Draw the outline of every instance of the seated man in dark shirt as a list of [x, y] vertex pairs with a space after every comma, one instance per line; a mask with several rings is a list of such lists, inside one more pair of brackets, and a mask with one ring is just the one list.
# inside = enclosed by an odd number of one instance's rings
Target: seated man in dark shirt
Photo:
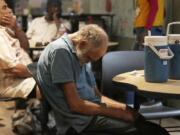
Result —
[[[62, 134], [63, 135], [70, 131], [69, 129], [73, 130], [78, 133], [87, 132], [103, 132], [111, 134], [121, 134], [127, 132], [132, 129], [136, 129], [135, 124], [138, 120], [138, 123], [142, 123], [145, 121], [143, 116], [136, 112], [125, 104], [115, 101], [101, 94], [96, 85], [95, 79], [91, 70], [89, 62], [98, 60], [101, 57], [106, 53], [108, 41], [108, 37], [106, 33], [103, 29], [96, 25], [87, 25], [78, 31], [74, 33], [69, 35], [65, 34], [57, 40], [49, 44], [42, 53], [38, 62], [37, 77], [42, 90], [42, 93], [49, 103], [54, 113], [58, 131], [58, 135]], [[134, 131], [133, 135], [138, 134], [138, 130]], [[160, 135], [157, 132], [156, 135]]]

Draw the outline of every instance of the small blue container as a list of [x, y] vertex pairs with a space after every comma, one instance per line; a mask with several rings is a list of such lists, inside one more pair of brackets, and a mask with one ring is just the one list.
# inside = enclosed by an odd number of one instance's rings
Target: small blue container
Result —
[[124, 93], [124, 102], [129, 105], [135, 104], [134, 103], [134, 96], [135, 92], [133, 91], [128, 91]]
[[146, 36], [145, 39], [145, 80], [148, 82], [158, 82], [156, 83], [162, 82], [166, 82], [168, 79], [168, 62], [173, 56], [173, 54], [169, 47], [168, 48], [167, 36]]
[[168, 24], [167, 32], [168, 40], [168, 44], [170, 48], [173, 52], [174, 53], [174, 57], [170, 60], [169, 65], [169, 78], [171, 79], [175, 79], [179, 80], [180, 78], [180, 34], [169, 34], [169, 30], [171, 25], [176, 24], [180, 24], [180, 22], [173, 22]]

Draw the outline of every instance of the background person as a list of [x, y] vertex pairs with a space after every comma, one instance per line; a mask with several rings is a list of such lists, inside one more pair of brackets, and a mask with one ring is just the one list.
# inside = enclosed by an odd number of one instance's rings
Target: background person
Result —
[[164, 16], [165, 12], [164, 10], [165, 8], [164, 4], [164, 0], [137, 0], [136, 5], [136, 12], [135, 29], [136, 39], [135, 44], [133, 48], [135, 50], [143, 50], [144, 46], [143, 44], [144, 40], [144, 36], [147, 35], [149, 29], [151, 31], [151, 35], [157, 36], [158, 35], [162, 35], [162, 28], [164, 20]]
[[59, 30], [62, 23], [68, 32], [72, 28], [69, 26], [71, 26], [69, 22], [62, 19], [60, 19], [61, 13], [61, 1], [59, 0], [48, 0], [46, 9], [47, 13], [45, 16], [35, 18], [32, 22], [26, 33], [28, 39], [33, 40], [37, 42], [43, 42], [41, 43], [49, 42], [56, 38], [60, 36]]
[[26, 67], [26, 65], [27, 65], [32, 62], [30, 58], [27, 53], [29, 46], [28, 41], [25, 34], [21, 29], [21, 28], [17, 26], [16, 21], [17, 20], [13, 17], [11, 9], [9, 8], [8, 7], [4, 0], [0, 0], [0, 97], [18, 97], [25, 98], [29, 96], [32, 93], [35, 86], [35, 82], [34, 80], [29, 73]]

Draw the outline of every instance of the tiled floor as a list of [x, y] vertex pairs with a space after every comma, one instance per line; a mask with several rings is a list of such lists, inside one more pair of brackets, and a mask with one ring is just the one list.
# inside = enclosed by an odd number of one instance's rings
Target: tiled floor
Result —
[[[1, 101], [0, 102], [0, 135], [16, 135], [12, 132], [11, 123], [11, 116], [14, 112], [13, 108], [14, 106], [14, 102], [12, 101], [7, 102]], [[167, 118], [169, 119], [163, 119], [162, 122], [162, 126], [180, 126], [180, 120], [175, 119], [171, 118]], [[172, 132], [169, 134], [174, 135], [180, 135], [180, 132]], [[158, 121], [157, 120], [153, 120], [153, 122], [158, 123]], [[179, 129], [180, 131], [180, 128]]]
[[[174, 128], [176, 129], [172, 128], [167, 128], [168, 131], [176, 130], [180, 130], [180, 124], [180, 120], [171, 118], [165, 118], [167, 119], [163, 119], [161, 122], [161, 126], [166, 127], [168, 127], [179, 126], [179, 128]], [[180, 135], [180, 131], [178, 132], [170, 132], [171, 135]], [[159, 120], [151, 120], [152, 122], [159, 123]]]
[[12, 107], [14, 107], [14, 103], [13, 101], [7, 102], [0, 101], [0, 135], [16, 135], [12, 132], [11, 123], [11, 116], [14, 112], [14, 108]]

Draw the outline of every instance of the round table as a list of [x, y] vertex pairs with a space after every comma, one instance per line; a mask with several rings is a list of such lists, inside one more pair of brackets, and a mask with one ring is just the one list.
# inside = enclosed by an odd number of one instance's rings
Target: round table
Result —
[[169, 80], [166, 82], [160, 83], [156, 83], [146, 82], [144, 76], [144, 70], [140, 70], [138, 71], [134, 71], [121, 74], [117, 75], [113, 78], [113, 84], [120, 87], [123, 84], [124, 87], [136, 87], [138, 92], [144, 95], [149, 97], [149, 96], [153, 97], [164, 98], [180, 98], [180, 80], [167, 79]]

